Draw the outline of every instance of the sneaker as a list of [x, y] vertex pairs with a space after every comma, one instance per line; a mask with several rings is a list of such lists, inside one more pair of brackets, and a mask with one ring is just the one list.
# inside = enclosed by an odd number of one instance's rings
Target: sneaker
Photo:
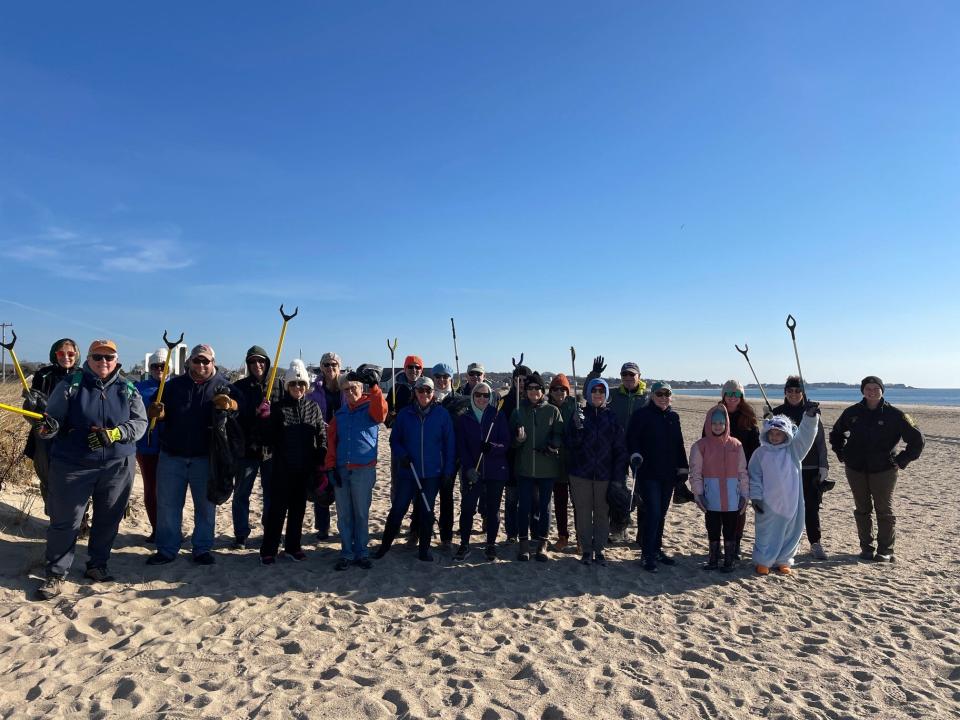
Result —
[[896, 562], [894, 556], [892, 552], [878, 552], [873, 556], [873, 561], [883, 563], [883, 562], [890, 563]]
[[871, 549], [864, 549], [859, 553], [859, 557], [861, 560], [870, 561], [874, 559], [875, 555], [874, 551]]
[[148, 558], [146, 562], [147, 565], [162, 565], [170, 563], [176, 558], [168, 556], [158, 552]]
[[291, 553], [285, 553], [286, 557], [295, 562], [302, 562], [306, 560], [307, 556], [305, 552], [301, 550]]
[[604, 567], [608, 564], [602, 552], [598, 551], [594, 553], [594, 563]]
[[114, 580], [113, 576], [110, 575], [105, 567], [88, 567], [83, 576], [96, 583], [101, 582], [110, 582]]
[[769, 567], [762, 565], [756, 565], [756, 572], [758, 575], [765, 576], [769, 574]]
[[62, 586], [64, 582], [64, 577], [52, 574], [47, 576], [38, 588], [36, 592], [37, 597], [42, 600], [49, 600], [60, 595], [62, 591]]
[[828, 557], [821, 543], [820, 542], [811, 543], [811, 554], [815, 560], [827, 560]]
[[657, 562], [664, 565], [668, 566], [672, 566], [676, 565], [677, 561], [673, 558], [667, 555], [662, 551], [658, 553]]
[[592, 557], [591, 553], [583, 553], [580, 562], [585, 565], [590, 565], [592, 561]]
[[274, 565], [276, 562], [276, 557], [271, 555], [265, 555], [260, 558], [261, 565]]
[[213, 555], [209, 551], [200, 554], [193, 557], [193, 562], [198, 565], [209, 566], [215, 564], [215, 559]]
[[488, 544], [485, 548], [485, 556], [488, 561], [494, 561], [497, 557], [496, 546], [493, 544]]
[[779, 565], [777, 568], [778, 573], [782, 575], [789, 575], [793, 573], [789, 565]]
[[419, 551], [418, 556], [418, 560], [425, 562], [432, 562], [434, 559], [434, 557], [429, 549]]
[[353, 563], [362, 569], [367, 570], [372, 569], [373, 565], [370, 559], [366, 557], [364, 557], [357, 560]]
[[343, 571], [347, 570], [350, 566], [350, 560], [341, 557], [335, 564], [334, 567], [334, 571]]
[[237, 550], [241, 550], [246, 549], [246, 545], [247, 537], [235, 537], [232, 544], [232, 549]]
[[454, 556], [454, 561], [458, 562], [462, 562], [469, 556], [471, 552], [471, 548], [466, 544], [460, 544]]

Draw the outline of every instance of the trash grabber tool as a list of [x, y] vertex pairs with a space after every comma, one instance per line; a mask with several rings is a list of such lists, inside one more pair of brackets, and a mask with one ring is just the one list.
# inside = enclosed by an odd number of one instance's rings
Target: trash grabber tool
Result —
[[574, 346], [571, 346], [570, 349], [572, 370], [573, 390], [573, 396], [576, 401], [577, 398], [577, 385], [575, 367], [575, 359], [576, 355]]
[[[177, 341], [169, 341], [166, 329], [163, 336], [163, 340], [167, 347], [168, 351], [164, 364], [163, 373], [155, 400], [158, 403], [162, 402], [162, 398], [169, 369], [171, 359], [174, 349], [183, 341], [184, 337], [183, 332]], [[147, 442], [149, 445], [151, 435], [156, 425], [157, 419], [153, 418], [150, 422], [147, 434]]]
[[[485, 442], [489, 442], [489, 438], [491, 435], [493, 427], [496, 421], [496, 416], [495, 414], [494, 419], [489, 428], [485, 438]], [[478, 471], [483, 458], [483, 452], [481, 451], [476, 464], [474, 470]], [[504, 399], [502, 398], [498, 401], [497, 408], [497, 413], [500, 412], [504, 403]]]
[[455, 356], [455, 361], [457, 376], [457, 382], [455, 389], [459, 388], [461, 384], [461, 379], [459, 367], [459, 362], [457, 346], [457, 342], [456, 331], [453, 317], [450, 318], [452, 331]]
[[739, 348], [739, 346], [735, 345], [736, 350], [742, 354], [747, 362], [754, 377], [759, 387], [769, 412], [772, 413], [773, 409], [765, 393], [763, 386], [760, 382], [748, 356], [749, 347], [746, 343], [744, 349]]
[[795, 335], [796, 321], [792, 314], [789, 314], [786, 320], [786, 326], [790, 332], [797, 365], [798, 373], [800, 380], [801, 388], [806, 399], [805, 385], [800, 365]]
[[282, 303], [278, 310], [283, 318], [283, 322], [273, 365], [271, 367], [268, 379], [265, 396], [265, 401], [269, 402], [271, 397], [275, 380], [288, 322], [298, 314], [298, 305], [295, 309], [294, 313], [289, 315], [285, 313]]
[[394, 338], [392, 346], [389, 339], [389, 338], [385, 341], [390, 352], [391, 366], [391, 383], [392, 407], [396, 408], [396, 385], [395, 358], [395, 354], [398, 344], [398, 339]]
[[432, 510], [427, 500], [419, 477], [415, 469], [414, 464], [411, 463], [410, 468], [426, 511], [431, 520], [431, 539], [434, 535], [434, 527], [436, 524], [436, 519]]
[[[524, 353], [521, 352], [520, 356], [519, 361], [515, 358], [511, 358], [514, 370], [523, 363]], [[521, 399], [520, 396], [520, 387], [519, 376], [515, 380], [516, 385], [517, 399], [517, 407], [519, 407]]]
[[8, 343], [0, 343], [10, 354], [16, 371], [24, 391], [29, 393], [30, 389], [25, 377], [23, 371], [16, 354], [14, 348], [17, 338], [15, 331], [11, 329], [12, 340]]
[[25, 417], [36, 420], [44, 420], [44, 416], [43, 414], [30, 411], [17, 407], [8, 405], [4, 403], [0, 403], [0, 409], [23, 415]]

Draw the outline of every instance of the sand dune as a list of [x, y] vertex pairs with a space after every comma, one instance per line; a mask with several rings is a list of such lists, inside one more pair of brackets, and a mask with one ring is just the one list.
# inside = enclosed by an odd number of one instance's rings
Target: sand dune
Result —
[[[311, 548], [308, 563], [261, 567], [255, 550], [226, 550], [231, 531], [228, 505], [218, 512], [218, 565], [201, 569], [182, 557], [170, 566], [148, 567], [143, 537], [149, 530], [137, 486], [136, 512], [122, 525], [111, 567], [117, 583], [92, 587], [81, 580], [83, 548], [63, 597], [45, 604], [29, 599], [40, 575], [46, 521], [34, 502], [30, 521], [16, 523], [24, 491], [8, 487], [0, 501], [0, 717], [291, 718], [672, 718], [944, 718], [960, 716], [960, 494], [956, 490], [960, 410], [919, 407], [912, 413], [929, 438], [925, 455], [902, 475], [898, 497], [898, 562], [891, 566], [859, 563], [849, 490], [841, 480], [823, 508], [824, 542], [833, 559], [817, 564], [802, 552], [794, 576], [757, 578], [747, 563], [729, 576], [701, 571], [707, 548], [701, 515], [689, 505], [671, 509], [665, 537], [681, 563], [650, 577], [638, 568], [636, 546], [612, 548], [608, 568], [582, 567], [571, 552], [546, 564], [513, 562], [514, 548], [500, 547], [500, 560], [488, 564], [477, 551], [461, 566], [439, 552], [433, 564], [418, 563], [412, 550], [400, 545], [370, 571], [333, 572], [336, 543]], [[699, 433], [708, 400], [677, 397], [688, 445]], [[388, 507], [388, 482], [381, 472], [370, 525], [378, 539]], [[840, 411], [837, 405], [824, 408], [828, 425]]]

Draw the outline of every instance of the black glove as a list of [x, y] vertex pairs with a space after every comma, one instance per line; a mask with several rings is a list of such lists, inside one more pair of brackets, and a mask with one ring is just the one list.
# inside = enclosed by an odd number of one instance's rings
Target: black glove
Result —
[[468, 468], [463, 471], [463, 478], [465, 483], [468, 488], [474, 487], [481, 479], [479, 472], [474, 468]]
[[764, 413], [763, 415], [763, 419], [769, 419], [773, 417], [773, 414], [772, 409], [768, 408]]
[[594, 358], [593, 363], [592, 372], [600, 377], [607, 366], [604, 362], [604, 356], [598, 356]]
[[45, 438], [49, 438], [57, 434], [59, 430], [59, 423], [52, 417], [45, 414], [43, 420], [38, 422], [36, 426], [37, 431], [40, 437]]
[[358, 380], [368, 386], [378, 385], [382, 375], [382, 368], [372, 364], [360, 364], [355, 373]]
[[42, 414], [46, 411], [47, 403], [47, 397], [37, 389], [23, 390], [23, 409]]
[[764, 514], [764, 511], [762, 501], [754, 499], [750, 501], [753, 508], [756, 513]]
[[811, 401], [807, 401], [804, 406], [804, 411], [806, 415], [812, 417], [816, 416], [820, 412], [820, 408], [819, 403]]
[[905, 452], [901, 452], [894, 458], [894, 462], [901, 471], [906, 468], [910, 461], [905, 457]]
[[673, 504], [681, 504], [691, 502], [693, 502], [695, 497], [692, 491], [686, 485], [685, 481], [677, 481], [674, 488], [673, 499]]
[[488, 441], [484, 441], [481, 447], [481, 451], [483, 454], [487, 454], [492, 448], [492, 444]]
[[840, 463], [844, 463], [844, 452], [843, 448], [840, 449], [834, 452], [837, 458]]
[[398, 467], [405, 469], [410, 469], [413, 464], [413, 459], [409, 456], [404, 456], [398, 460]]

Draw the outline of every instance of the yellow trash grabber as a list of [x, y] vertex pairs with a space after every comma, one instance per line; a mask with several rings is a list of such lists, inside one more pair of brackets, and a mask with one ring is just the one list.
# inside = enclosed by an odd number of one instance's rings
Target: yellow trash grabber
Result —
[[25, 392], [29, 393], [30, 389], [18, 359], [14, 350], [14, 346], [17, 339], [16, 333], [11, 329], [12, 340], [8, 343], [0, 343], [10, 354], [16, 371]]
[[2, 403], [0, 403], [0, 409], [5, 410], [19, 414], [31, 419], [43, 421], [44, 419], [44, 414], [38, 413]]
[[[163, 340], [168, 348], [168, 353], [164, 363], [163, 374], [161, 378], [157, 394], [153, 402], [161, 403], [166, 381], [168, 375], [171, 358], [176, 347], [183, 341], [184, 337], [183, 332], [177, 341], [172, 342], [168, 340], [167, 331], [164, 331]], [[151, 435], [156, 426], [157, 418], [151, 418], [147, 434], [147, 442], [149, 446]]]
[[275, 380], [286, 331], [287, 323], [298, 314], [298, 305], [293, 314], [287, 315], [284, 311], [283, 305], [281, 305], [279, 311], [283, 318], [283, 322], [276, 353], [273, 364], [270, 369], [265, 396], [265, 401], [269, 402], [271, 397]]

